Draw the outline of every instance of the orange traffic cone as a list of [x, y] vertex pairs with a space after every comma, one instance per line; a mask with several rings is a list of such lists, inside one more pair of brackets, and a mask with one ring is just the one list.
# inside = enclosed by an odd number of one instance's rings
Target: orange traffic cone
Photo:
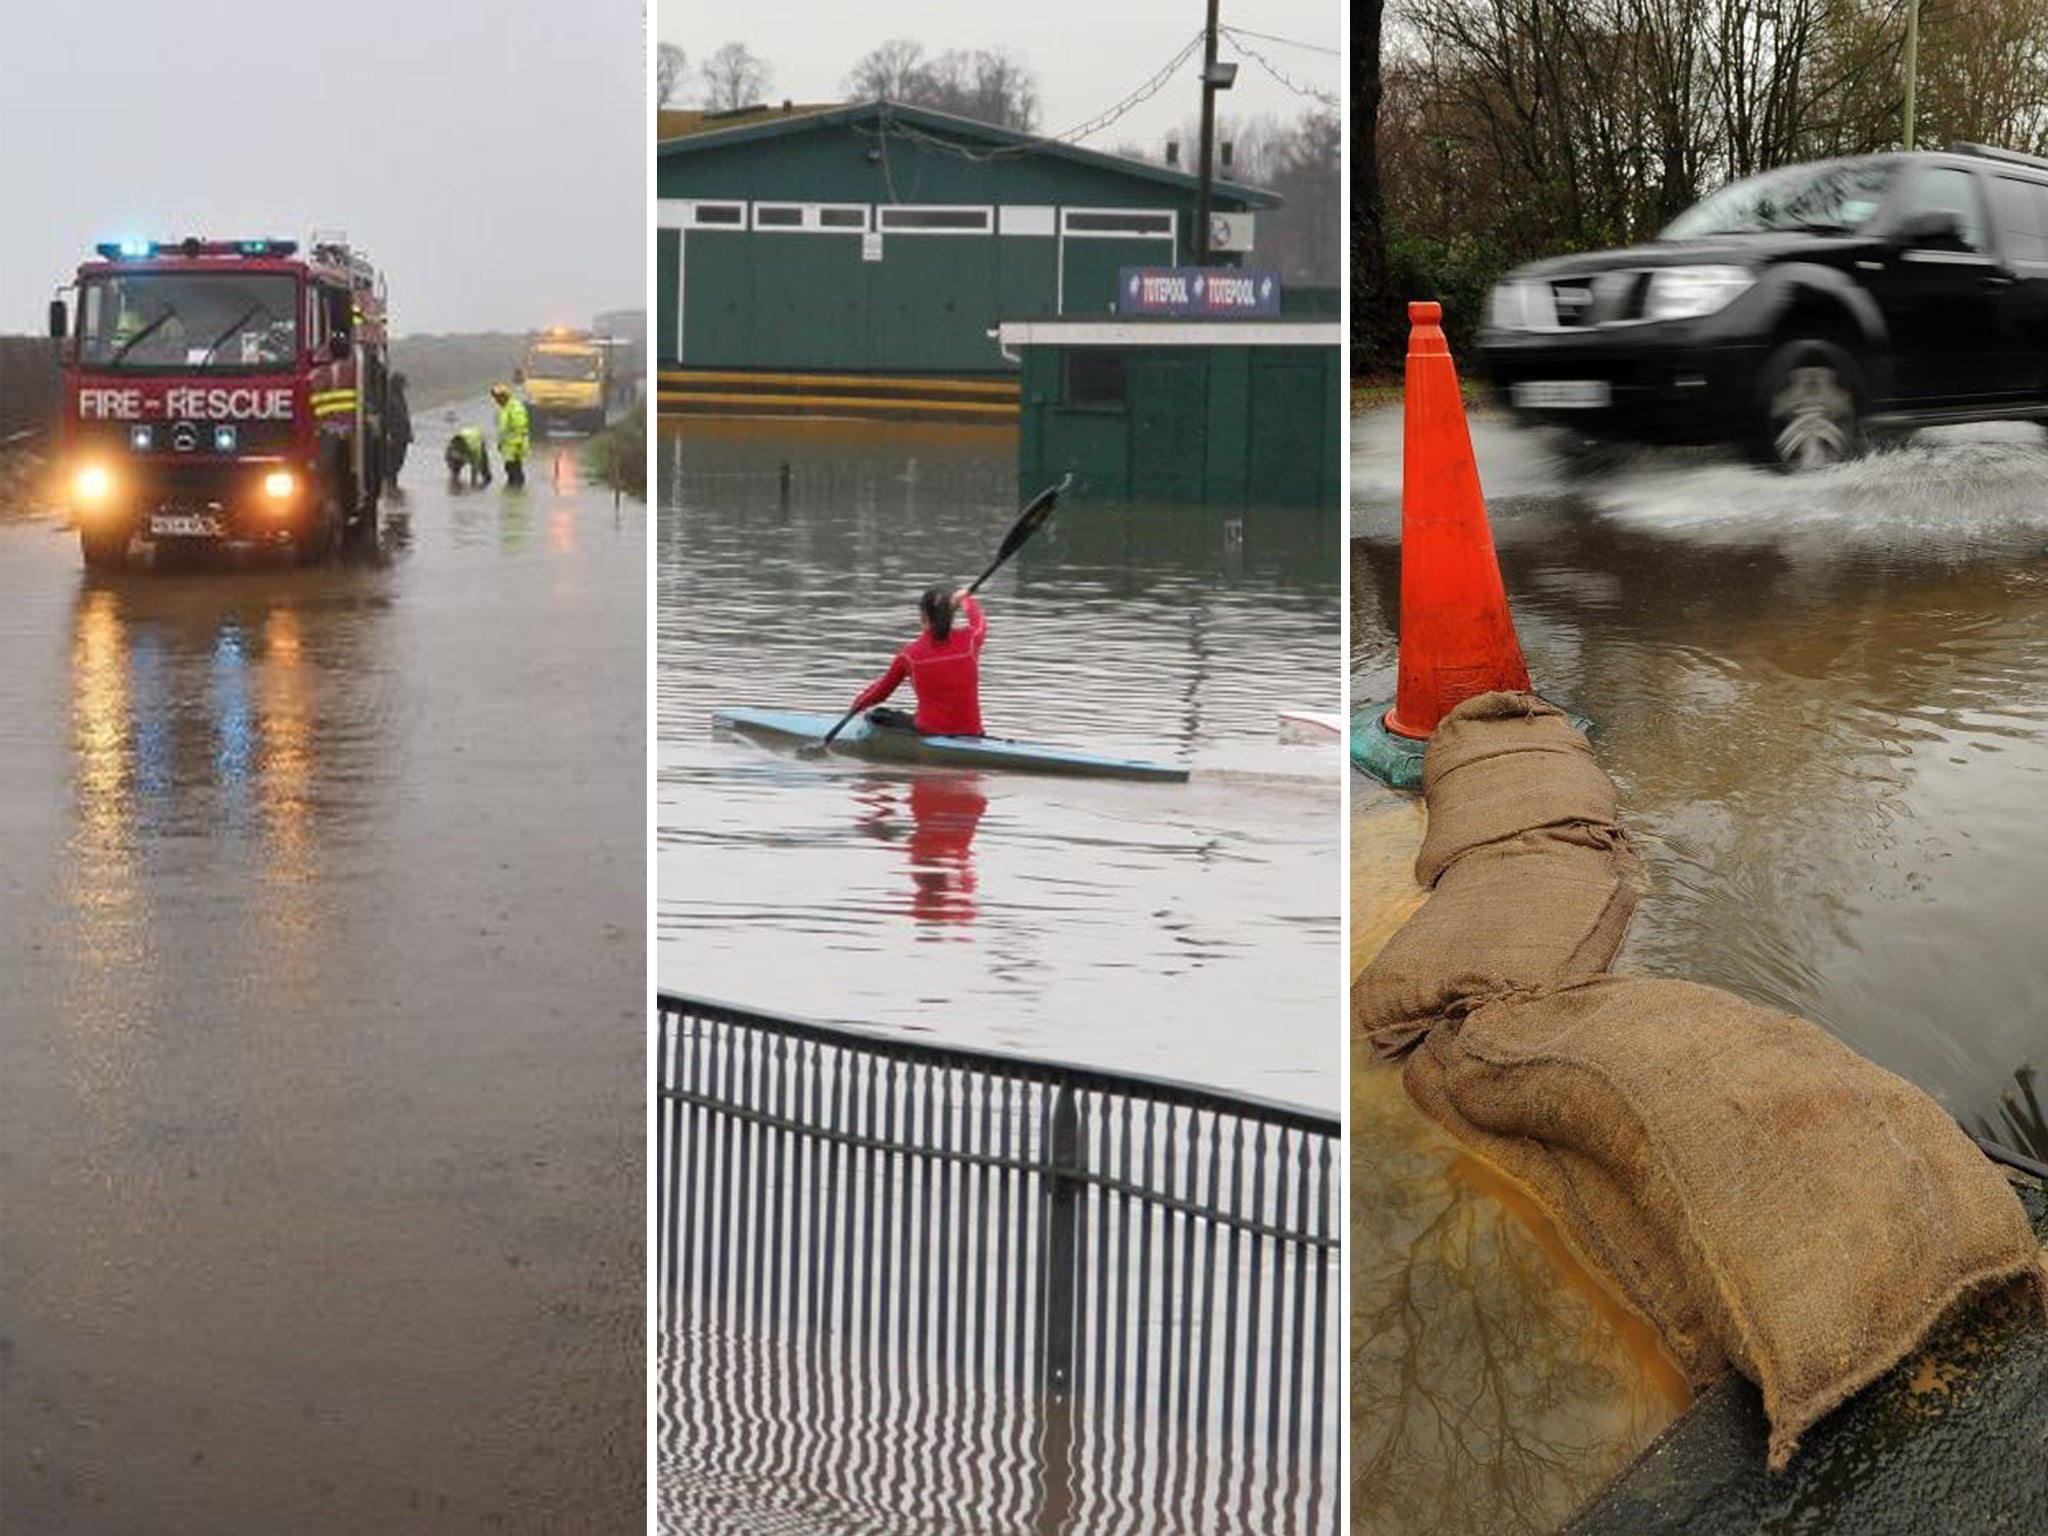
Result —
[[1430, 736], [1444, 715], [1463, 700], [1490, 691], [1529, 692], [1531, 682], [1509, 611], [1484, 505], [1455, 368], [1440, 324], [1441, 305], [1420, 301], [1407, 306], [1412, 328], [1406, 363], [1401, 561], [1401, 625], [1396, 702], [1383, 720], [1387, 731], [1416, 741]]

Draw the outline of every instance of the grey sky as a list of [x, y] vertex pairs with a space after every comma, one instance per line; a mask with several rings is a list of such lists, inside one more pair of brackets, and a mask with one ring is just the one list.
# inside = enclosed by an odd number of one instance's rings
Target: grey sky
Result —
[[[920, 41], [928, 53], [1006, 45], [1033, 67], [1042, 96], [1040, 132], [1060, 133], [1091, 118], [1143, 85], [1203, 25], [1203, 0], [1040, 0], [1030, 5], [965, 4], [954, 0], [657, 0], [657, 35], [684, 48], [692, 63], [683, 105], [697, 105], [696, 66], [726, 41], [742, 41], [774, 67], [773, 99], [841, 100], [843, 79], [856, 59], [880, 42], [899, 37]], [[1345, 9], [1329, 0], [1222, 0], [1221, 24], [1340, 49]], [[1124, 143], [1155, 144], [1199, 114], [1199, 90], [1194, 59], [1157, 95], [1085, 143], [1106, 151]], [[1312, 103], [1285, 88], [1226, 40], [1220, 55], [1240, 62], [1238, 85], [1218, 99], [1224, 114], [1292, 118]], [[1249, 37], [1246, 42], [1296, 82], [1341, 100], [1344, 82], [1341, 58]]]
[[571, 7], [534, 7], [507, 0], [354, 0], [342, 10], [237, 0], [182, 0], [174, 5], [9, 4], [0, 54], [0, 332], [39, 332], [47, 299], [98, 240], [122, 237], [306, 235], [313, 229], [343, 229], [388, 273], [394, 322], [400, 332], [504, 329], [587, 321], [595, 312], [644, 303], [647, 114], [642, 0], [589, 0]]

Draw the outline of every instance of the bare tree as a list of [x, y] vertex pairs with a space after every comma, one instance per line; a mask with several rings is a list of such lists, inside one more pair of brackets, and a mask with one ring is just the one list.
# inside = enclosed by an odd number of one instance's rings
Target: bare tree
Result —
[[672, 104], [686, 74], [687, 62], [685, 51], [677, 45], [663, 42], [658, 45], [656, 67], [657, 105], [665, 108]]
[[1029, 133], [1036, 126], [1040, 102], [1036, 76], [1013, 51], [1000, 47], [970, 51], [950, 50], [933, 60], [928, 71], [928, 93], [922, 104], [978, 121]]
[[727, 42], [719, 47], [702, 66], [700, 72], [704, 87], [706, 106], [713, 111], [734, 110], [762, 102], [771, 88], [773, 76], [772, 68], [740, 42]]
[[[1698, 196], [1730, 180], [1783, 164], [1900, 147], [1905, 0], [1396, 0], [1366, 7], [1354, 37], [1353, 114], [1356, 360], [1371, 369], [1397, 360], [1399, 301], [1440, 298], [1455, 339], [1478, 324], [1488, 288], [1504, 268], [1539, 255], [1632, 243], [1652, 236]], [[2022, 149], [2048, 147], [2048, 0], [1922, 0], [1918, 138], [1927, 145], [1967, 138]]]
[[863, 101], [882, 100], [910, 102], [924, 86], [927, 63], [922, 44], [908, 39], [891, 39], [880, 44], [858, 59], [844, 81], [844, 90], [850, 99]]
[[882, 44], [861, 57], [845, 79], [845, 90], [858, 99], [885, 99], [921, 106], [1026, 133], [1036, 128], [1040, 100], [1036, 76], [1019, 57], [1007, 49], [953, 50], [928, 58], [919, 43], [898, 38]]
[[1343, 280], [1343, 232], [1342, 121], [1337, 110], [1319, 109], [1306, 113], [1275, 145], [1264, 183], [1284, 199], [1280, 208], [1262, 219], [1257, 242], [1257, 260], [1280, 270], [1285, 281], [1333, 288]]

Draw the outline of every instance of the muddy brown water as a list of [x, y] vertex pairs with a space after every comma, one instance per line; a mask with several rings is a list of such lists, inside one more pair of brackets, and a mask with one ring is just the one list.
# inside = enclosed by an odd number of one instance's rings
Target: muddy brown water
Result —
[[[930, 583], [965, 584], [986, 564], [1021, 503], [1013, 433], [937, 427], [667, 423], [658, 438], [658, 973], [664, 985], [730, 1002], [1030, 1055], [1142, 1071], [1331, 1109], [1341, 1080], [1330, 1004], [1340, 965], [1341, 858], [1334, 833], [1344, 770], [1336, 744], [1283, 740], [1279, 709], [1335, 710], [1340, 696], [1341, 525], [1334, 513], [1103, 504], [1077, 494], [983, 592], [990, 624], [981, 695], [990, 732], [1178, 763], [1192, 770], [1187, 785], [1091, 781], [799, 757], [710, 730], [710, 710], [727, 702], [836, 713], [915, 631], [915, 595]], [[659, 1459], [662, 1521], [669, 1531], [1326, 1531], [1335, 1524], [1335, 1470], [1284, 1478], [1268, 1458], [1215, 1447], [1160, 1416], [1107, 1423], [1056, 1409], [1023, 1388], [947, 1378], [900, 1387], [902, 1360], [845, 1361], [826, 1340], [733, 1334], [719, 1317], [698, 1317], [662, 1336]]]
[[0, 870], [0, 1214], [0, 1496], [9, 1529], [90, 1533], [637, 1528], [643, 1507], [644, 510], [577, 481], [572, 450], [559, 484], [544, 443], [528, 491], [447, 492], [434, 453], [417, 451], [376, 553], [313, 570], [235, 555], [88, 579], [71, 536], [49, 518], [15, 512], [0, 523], [0, 791], [7, 812]]
[[984, 568], [1020, 506], [1013, 433], [934, 426], [668, 422], [658, 437], [658, 973], [665, 986], [749, 1006], [1183, 1079], [1328, 1108], [1339, 1098], [1329, 1001], [1339, 970], [1342, 861], [1332, 833], [1344, 771], [1337, 743], [1284, 740], [1279, 709], [1336, 710], [1340, 694], [1340, 522], [1332, 513], [1104, 504], [1076, 494], [982, 592], [991, 630], [982, 666], [983, 715], [990, 733], [1178, 764], [1192, 770], [1186, 785], [939, 770], [831, 756], [818, 761], [711, 730], [712, 710], [733, 703], [837, 714], [916, 632], [916, 595], [933, 582], [964, 585]]
[[[1647, 893], [1617, 967], [1701, 980], [1809, 1018], [1930, 1093], [1969, 1128], [2041, 1156], [2039, 1121], [2025, 1090], [2048, 1061], [2048, 820], [2048, 436], [2030, 425], [1948, 429], [1822, 474], [1780, 478], [1708, 453], [1627, 453], [1587, 476], [1562, 473], [1542, 439], [1482, 416], [1473, 435], [1506, 584], [1536, 686], [1596, 721], [1595, 744], [1647, 866]], [[1533, 1213], [1520, 1213], [1409, 1108], [1390, 1072], [1360, 1063], [1353, 1082], [1354, 1529], [1379, 1533], [1551, 1529], [1678, 1411], [1656, 1346], [1609, 1312]], [[1351, 674], [1358, 703], [1392, 696], [1398, 614], [1400, 414], [1362, 417], [1354, 441]], [[1407, 872], [1420, 822], [1411, 804], [1354, 776], [1354, 968], [1419, 897]]]

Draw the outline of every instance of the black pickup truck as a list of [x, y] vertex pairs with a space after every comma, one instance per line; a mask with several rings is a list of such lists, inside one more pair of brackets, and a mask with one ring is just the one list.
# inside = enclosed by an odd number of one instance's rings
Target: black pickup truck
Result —
[[1563, 426], [1589, 437], [1647, 442], [1739, 444], [1761, 462], [1784, 469], [1828, 464], [1859, 454], [1871, 439], [1929, 425], [1998, 420], [2048, 421], [2048, 160], [1960, 143], [1947, 152], [1889, 153], [1785, 167], [1732, 183], [1687, 210], [1652, 242], [1634, 248], [1553, 259], [1517, 269], [1494, 290], [1480, 347], [1496, 393], [1520, 420]]

